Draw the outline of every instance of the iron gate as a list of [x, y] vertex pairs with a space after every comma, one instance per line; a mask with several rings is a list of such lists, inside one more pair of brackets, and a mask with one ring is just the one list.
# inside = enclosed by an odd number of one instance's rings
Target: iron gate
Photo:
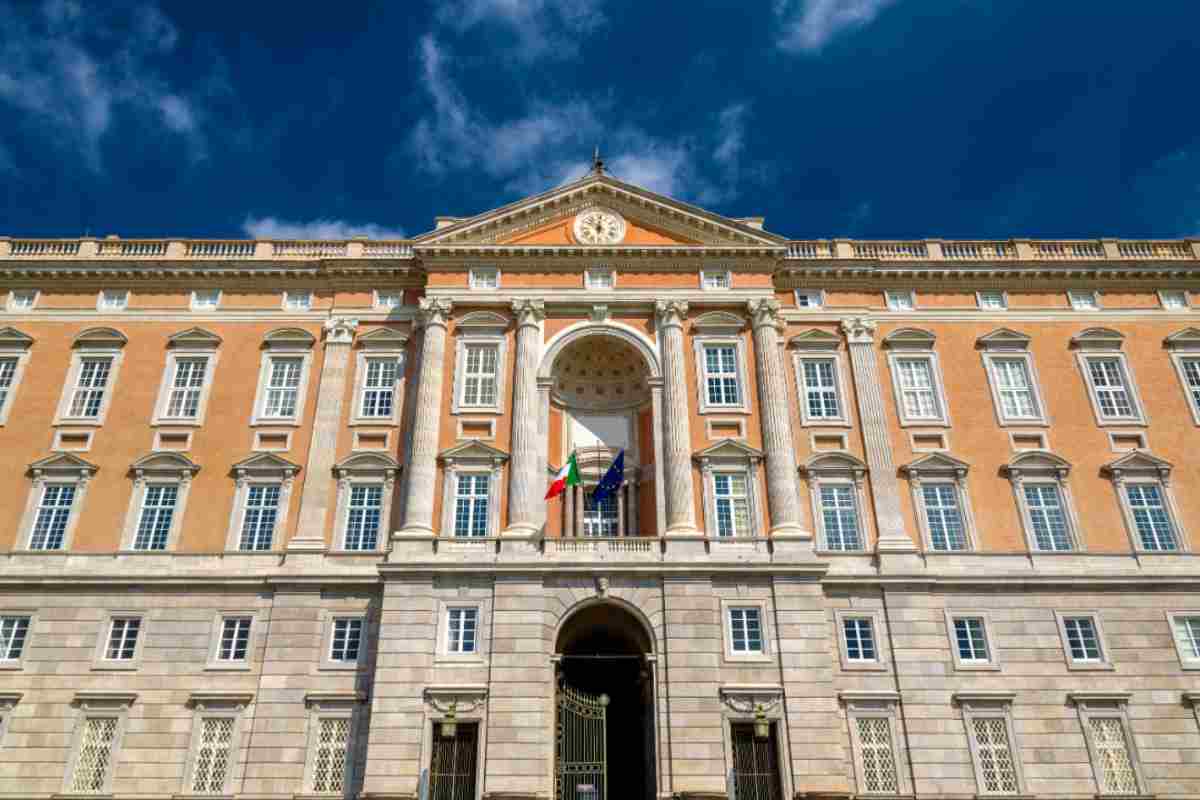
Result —
[[733, 724], [732, 735], [734, 800], [781, 800], [782, 790], [775, 726], [771, 724], [768, 738], [760, 739], [755, 736], [753, 724]]
[[556, 800], [607, 800], [606, 716], [609, 699], [606, 694], [590, 695], [560, 682], [557, 695], [556, 732]]
[[472, 800], [476, 795], [477, 772], [476, 768], [478, 741], [478, 729], [476, 723], [458, 723], [455, 737], [441, 737], [435, 726], [430, 769], [430, 800]]

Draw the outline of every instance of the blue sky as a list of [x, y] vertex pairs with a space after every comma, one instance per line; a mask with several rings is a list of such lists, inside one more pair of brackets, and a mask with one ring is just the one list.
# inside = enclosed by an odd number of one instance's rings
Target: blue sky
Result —
[[593, 146], [600, 145], [613, 175], [732, 216], [765, 215], [769, 229], [794, 237], [1200, 236], [1200, 4], [1192, 0], [1038, 0], [720, 0], [679, 3], [614, 0], [397, 0], [388, 3], [156, 2], [0, 2], [0, 234], [59, 236], [400, 236], [424, 232], [437, 214], [471, 215], [585, 173]]

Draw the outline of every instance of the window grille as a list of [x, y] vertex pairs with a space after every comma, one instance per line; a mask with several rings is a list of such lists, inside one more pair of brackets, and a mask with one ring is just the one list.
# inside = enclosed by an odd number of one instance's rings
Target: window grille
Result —
[[862, 765], [862, 789], [864, 793], [893, 794], [899, 793], [899, 776], [892, 739], [891, 720], [885, 717], [863, 716], [855, 719], [860, 745]]
[[584, 491], [583, 532], [585, 536], [613, 537], [618, 535], [619, 527], [619, 508], [617, 496], [613, 494], [607, 495], [597, 502], [592, 492]]
[[448, 610], [447, 627], [447, 652], [452, 653], [466, 654], [476, 652], [476, 634], [478, 618], [478, 610], [474, 608], [452, 608]]
[[288, 418], [296, 416], [299, 388], [303, 363], [303, 358], [270, 358], [267, 390], [264, 402], [263, 417], [270, 418]]
[[1048, 484], [1026, 484], [1024, 488], [1024, 495], [1037, 549], [1047, 551], [1064, 551], [1072, 549], [1072, 545], [1060, 491], [1058, 485]]
[[461, 405], [472, 407], [491, 407], [496, 405], [497, 391], [498, 349], [496, 345], [466, 345], [465, 350], [465, 368], [463, 372], [463, 385]]
[[196, 749], [191, 790], [194, 794], [223, 794], [231, 763], [235, 718], [230, 716], [202, 718], [199, 741]]
[[458, 723], [455, 737], [443, 737], [435, 730], [430, 765], [430, 800], [471, 800], [475, 797], [477, 778], [477, 723]]
[[99, 417], [112, 367], [112, 358], [83, 358], [80, 363], [76, 384], [72, 399], [69, 416], [76, 418], [95, 418]]
[[756, 608], [735, 608], [729, 610], [732, 650], [735, 654], [762, 653], [763, 647], [760, 610]]
[[334, 620], [330, 657], [331, 661], [346, 663], [353, 663], [358, 661], [364, 624], [362, 618], [343, 618]]
[[0, 618], [0, 661], [15, 661], [21, 659], [28, 634], [30, 621], [29, 617], [6, 616]]
[[933, 377], [932, 364], [928, 358], [903, 358], [896, 361], [905, 415], [911, 419], [940, 419], [941, 412]]
[[1018, 794], [1020, 789], [1006, 721], [1003, 717], [986, 716], [972, 718], [971, 731], [975, 741], [977, 759], [980, 772], [980, 783], [984, 794]]
[[951, 484], [929, 484], [921, 486], [927, 522], [929, 526], [931, 543], [934, 550], [941, 551], [958, 551], [968, 549], [965, 527], [959, 501], [958, 486]]
[[767, 739], [759, 739], [754, 736], [753, 725], [739, 723], [731, 726], [734, 797], [738, 800], [782, 800], [782, 784], [778, 756], [778, 747], [775, 726], [771, 723]]
[[976, 663], [986, 662], [990, 660], [984, 624], [982, 618], [955, 618], [953, 621], [956, 645], [960, 661]]
[[277, 519], [281, 488], [279, 484], [251, 484], [246, 488], [247, 493], [239, 548], [243, 550], [271, 550], [274, 530]]
[[322, 794], [342, 795], [346, 789], [347, 765], [349, 754], [349, 744], [351, 719], [347, 717], [323, 717], [318, 720], [317, 740], [314, 757], [312, 787], [313, 793]]
[[373, 550], [377, 548], [381, 519], [383, 487], [376, 485], [351, 485], [347, 514], [345, 545], [346, 550]]
[[998, 358], [992, 360], [997, 386], [997, 393], [1000, 399], [1003, 415], [1007, 419], [1040, 419], [1040, 414], [1027, 362], [1020, 358]]
[[398, 361], [394, 358], [372, 358], [366, 360], [366, 375], [364, 379], [360, 416], [368, 418], [391, 418], [393, 414], [395, 386], [398, 372]]
[[30, 548], [34, 550], [57, 550], [63, 548], [67, 525], [75, 497], [76, 486], [64, 484], [49, 484], [44, 486], [31, 537]]
[[178, 498], [178, 487], [173, 485], [150, 485], [145, 487], [140, 519], [133, 546], [134, 550], [166, 550]]
[[826, 547], [831, 550], [859, 550], [863, 547], [853, 486], [820, 486], [821, 510]]
[[111, 759], [117, 733], [119, 720], [115, 717], [86, 717], [84, 724], [70, 790], [75, 793], [86, 794], [100, 793], [104, 791], [111, 766]]
[[1098, 761], [1097, 767], [1101, 793], [1119, 795], [1136, 795], [1140, 791], [1136, 774], [1128, 748], [1122, 720], [1117, 717], [1103, 717], [1093, 716], [1088, 719], [1095, 754]]
[[816, 419], [839, 419], [841, 415], [835, 362], [831, 359], [807, 359], [802, 362], [802, 370], [805, 396], [804, 400], [809, 418]]
[[461, 474], [457, 476], [457, 484], [455, 514], [454, 535], [458, 537], [485, 537], [488, 533], [490, 486], [490, 474]]
[[0, 358], [0, 411], [3, 411], [12, 387], [15, 377], [17, 363], [17, 359], [13, 358]]
[[111, 623], [110, 632], [105, 653], [106, 660], [132, 660], [135, 656], [141, 621], [139, 618], [114, 618]]
[[858, 662], [872, 662], [878, 659], [877, 649], [874, 639], [873, 624], [871, 620], [866, 618], [845, 618], [843, 622], [843, 631], [847, 660]]
[[226, 662], [247, 661], [252, 618], [248, 617], [230, 617], [223, 620], [220, 640], [218, 644], [217, 660]]
[[1185, 657], [1189, 659], [1200, 659], [1200, 617], [1194, 616], [1180, 616], [1173, 619], [1176, 636], [1181, 644]]
[[716, 512], [717, 532], [718, 537], [728, 537], [747, 536], [751, 535], [747, 476], [743, 473], [718, 473], [713, 476]]
[[1128, 484], [1125, 489], [1141, 546], [1144, 550], [1157, 551], [1173, 551], [1179, 549], [1173, 525], [1166, 508], [1161, 487], [1155, 484]]
[[738, 406], [741, 402], [737, 361], [737, 348], [733, 345], [713, 345], [704, 347], [705, 379], [707, 403], [713, 406]]
[[208, 362], [207, 358], [180, 358], [175, 361], [175, 368], [165, 416], [174, 419], [196, 419], [199, 413], [201, 395], [205, 380]]
[[1088, 372], [1100, 411], [1100, 416], [1106, 419], [1130, 419], [1138, 416], [1133, 404], [1123, 366], [1119, 358], [1108, 357], [1104, 358], [1091, 358], [1087, 360]]
[[1102, 660], [1102, 652], [1094, 620], [1089, 617], [1068, 617], [1063, 619], [1063, 624], [1072, 660], [1077, 661], [1098, 662]]

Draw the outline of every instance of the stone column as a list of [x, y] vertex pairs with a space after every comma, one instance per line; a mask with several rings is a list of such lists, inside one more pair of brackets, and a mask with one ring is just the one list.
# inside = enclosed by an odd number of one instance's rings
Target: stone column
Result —
[[437, 298], [421, 298], [417, 318], [424, 331], [411, 441], [412, 449], [408, 456], [406, 490], [400, 536], [433, 535], [433, 521], [437, 457], [442, 403], [447, 327], [451, 306], [448, 300]]
[[875, 507], [878, 531], [877, 552], [882, 553], [916, 553], [915, 543], [905, 531], [895, 466], [892, 457], [892, 448], [874, 346], [875, 323], [869, 319], [855, 318], [842, 321], [841, 328], [847, 339], [859, 410], [862, 424], [873, 503]]
[[685, 536], [698, 534], [695, 517], [694, 494], [690, 452], [690, 409], [686, 377], [683, 326], [688, 310], [686, 301], [656, 301], [658, 332], [664, 379], [662, 413], [665, 486], [666, 536]]
[[545, 476], [537, 474], [542, 463], [537, 374], [542, 334], [540, 323], [544, 316], [544, 303], [539, 300], [521, 300], [512, 302], [512, 310], [517, 323], [512, 403], [511, 459], [509, 465], [508, 525], [502, 536], [533, 536], [539, 532], [541, 525]]
[[751, 300], [747, 305], [751, 318], [756, 360], [761, 425], [765, 457], [768, 504], [772, 536], [812, 537], [802, 528], [797, 483], [797, 469], [784, 367], [780, 352], [780, 329], [783, 324], [779, 314], [780, 304], [772, 299]]
[[332, 504], [334, 484], [332, 470], [335, 460], [338, 438], [342, 425], [342, 409], [350, 351], [358, 323], [357, 319], [333, 318], [326, 321], [324, 361], [318, 386], [318, 398], [302, 493], [296, 534], [288, 543], [288, 552], [325, 550], [325, 527]]

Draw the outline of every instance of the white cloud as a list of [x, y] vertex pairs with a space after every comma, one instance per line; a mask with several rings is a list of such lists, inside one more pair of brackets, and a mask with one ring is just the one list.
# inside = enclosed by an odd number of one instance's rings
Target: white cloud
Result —
[[45, 127], [49, 134], [76, 147], [92, 170], [101, 171], [101, 142], [118, 114], [128, 111], [139, 113], [165, 131], [184, 136], [194, 158], [204, 157], [205, 148], [199, 122], [201, 115], [193, 100], [176, 88], [156, 67], [156, 60], [173, 53], [178, 43], [178, 31], [156, 5], [145, 3], [132, 6], [102, 5], [86, 8], [73, 0], [46, 0], [31, 13], [29, 7], [0, 3], [0, 28], [6, 32], [0, 44], [0, 102], [14, 107], [18, 113]]
[[438, 14], [438, 22], [461, 33], [478, 26], [489, 25], [504, 28], [514, 39], [512, 51], [522, 61], [532, 61], [545, 58], [562, 59], [574, 57], [579, 51], [578, 38], [594, 31], [607, 22], [601, 8], [603, 0], [453, 0], [441, 4]]
[[782, 30], [777, 43], [783, 50], [813, 53], [819, 51], [831, 40], [839, 34], [868, 25], [888, 6], [897, 0], [776, 0], [774, 12]]
[[398, 228], [389, 228], [372, 223], [352, 223], [344, 220], [328, 219], [317, 219], [306, 222], [279, 219], [273, 216], [261, 217], [248, 216], [243, 222], [242, 227], [243, 232], [250, 237], [266, 239], [323, 239], [330, 240], [347, 239], [355, 237], [367, 237], [371, 239], [405, 239], [405, 232]]

